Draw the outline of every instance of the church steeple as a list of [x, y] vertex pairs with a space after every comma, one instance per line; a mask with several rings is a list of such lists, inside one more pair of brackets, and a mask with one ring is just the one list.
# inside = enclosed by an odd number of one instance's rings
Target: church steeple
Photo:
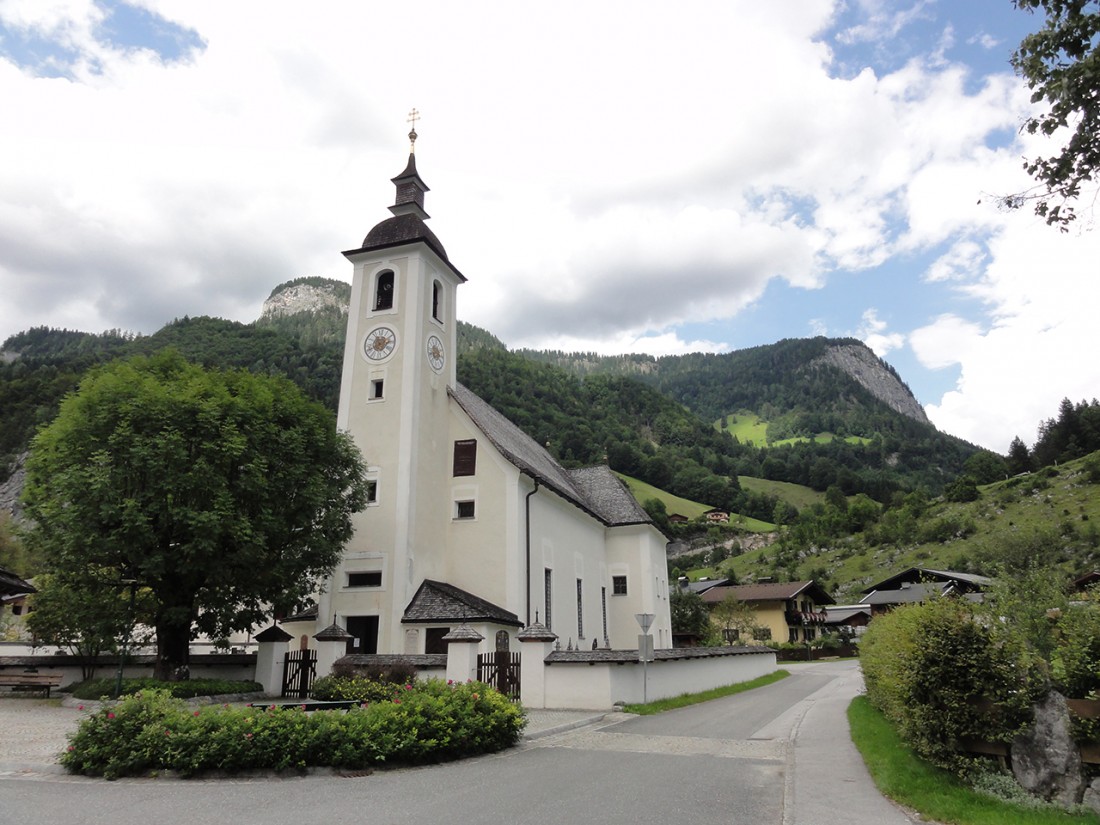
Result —
[[[395, 204], [389, 207], [392, 214], [398, 216], [413, 214], [422, 220], [426, 220], [430, 217], [424, 209], [424, 197], [426, 192], [430, 191], [417, 172], [414, 152], [410, 152], [408, 162], [404, 171], [390, 180], [396, 185], [396, 195]], [[415, 140], [415, 130], [409, 134]]]
[[430, 217], [424, 209], [424, 195], [429, 189], [417, 173], [415, 159], [415, 143], [418, 136], [416, 129], [416, 122], [420, 117], [418, 110], [414, 107], [409, 114], [408, 120], [412, 125], [408, 136], [410, 140], [410, 151], [408, 163], [404, 171], [392, 180], [396, 187], [396, 195], [395, 204], [389, 208], [392, 214], [396, 216], [414, 214], [423, 221]]

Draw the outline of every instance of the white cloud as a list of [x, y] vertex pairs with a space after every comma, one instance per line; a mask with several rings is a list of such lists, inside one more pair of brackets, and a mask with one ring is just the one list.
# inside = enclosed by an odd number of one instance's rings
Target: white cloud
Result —
[[891, 351], [904, 346], [906, 340], [904, 334], [887, 332], [887, 323], [878, 318], [878, 311], [874, 308], [868, 308], [862, 315], [862, 322], [857, 335], [878, 357], [884, 357]]

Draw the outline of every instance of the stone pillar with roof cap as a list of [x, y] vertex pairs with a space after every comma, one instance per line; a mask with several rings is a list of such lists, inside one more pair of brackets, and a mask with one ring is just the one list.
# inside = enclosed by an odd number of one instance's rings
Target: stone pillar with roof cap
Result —
[[545, 674], [546, 668], [545, 659], [552, 651], [558, 636], [538, 621], [536, 616], [536, 622], [522, 629], [516, 636], [521, 643], [520, 660], [520, 697], [522, 705], [527, 708], [546, 708]]
[[321, 677], [331, 673], [335, 661], [345, 655], [347, 642], [354, 637], [334, 621], [332, 624], [313, 636], [318, 643], [317, 648], [316, 676]]
[[446, 634], [441, 640], [448, 644], [447, 651], [447, 662], [446, 675], [448, 680], [461, 683], [475, 679], [477, 675], [477, 663], [478, 645], [486, 638], [467, 624], [463, 623]]
[[254, 636], [258, 646], [254, 680], [260, 684], [268, 696], [279, 696], [282, 691], [283, 668], [290, 640], [294, 637], [275, 624]]

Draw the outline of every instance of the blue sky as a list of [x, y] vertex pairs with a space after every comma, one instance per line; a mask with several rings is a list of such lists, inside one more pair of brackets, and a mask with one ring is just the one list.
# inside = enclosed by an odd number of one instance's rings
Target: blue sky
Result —
[[939, 428], [999, 451], [1018, 433], [1028, 442], [1061, 399], [1098, 396], [1100, 366], [1084, 360], [1100, 295], [1100, 251], [1093, 209], [1066, 235], [1050, 229], [1028, 212], [999, 212], [994, 196], [1027, 188], [1020, 160], [1057, 146], [1017, 132], [1033, 104], [1008, 62], [1012, 47], [1040, 21], [1004, 0], [788, 0], [780, 4], [723, 0], [676, 5], [640, 0], [540, 7], [506, 2], [418, 2], [415, 20], [402, 8], [338, 1], [308, 8], [289, 2], [0, 0], [0, 94], [6, 113], [0, 180], [0, 339], [34, 325], [152, 332], [176, 316], [208, 314], [250, 322], [275, 284], [304, 274], [350, 279], [341, 250], [355, 247], [392, 201], [390, 178], [405, 166], [408, 109], [421, 111], [417, 152], [434, 229], [469, 282], [460, 293], [459, 315], [516, 346], [658, 354], [735, 349], [817, 334], [862, 339], [899, 371]]

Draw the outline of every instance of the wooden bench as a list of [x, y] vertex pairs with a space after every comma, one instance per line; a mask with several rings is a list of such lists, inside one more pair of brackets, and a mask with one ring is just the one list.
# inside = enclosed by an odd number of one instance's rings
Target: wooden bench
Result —
[[18, 690], [44, 690], [47, 698], [49, 698], [51, 688], [60, 686], [63, 674], [57, 673], [44, 673], [30, 672], [8, 673], [0, 672], [0, 687], [11, 687]]

